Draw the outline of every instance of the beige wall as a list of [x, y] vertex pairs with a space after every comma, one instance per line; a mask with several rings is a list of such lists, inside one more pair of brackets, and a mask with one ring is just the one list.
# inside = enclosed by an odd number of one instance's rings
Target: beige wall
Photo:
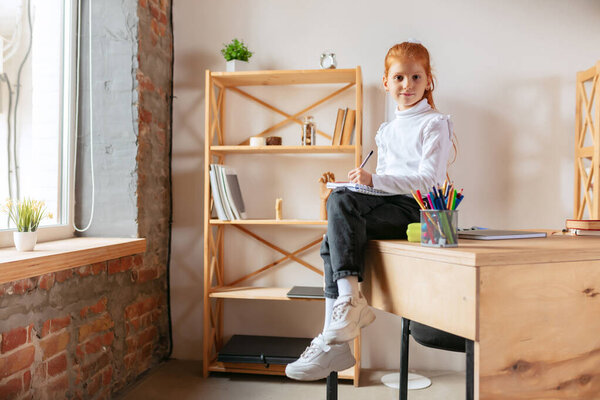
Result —
[[[434, 98], [440, 111], [452, 115], [459, 142], [459, 156], [449, 173], [466, 194], [459, 219], [462, 228], [474, 225], [503, 228], [562, 228], [572, 209], [575, 72], [592, 66], [600, 57], [600, 3], [596, 1], [369, 1], [207, 1], [179, 0], [174, 7], [175, 61], [173, 172], [174, 184], [174, 219], [171, 287], [172, 291], [174, 357], [200, 359], [202, 341], [202, 235], [204, 120], [204, 69], [225, 70], [219, 48], [234, 37], [242, 38], [256, 54], [251, 60], [252, 69], [318, 69], [319, 54], [329, 48], [337, 54], [338, 68], [362, 66], [364, 86], [364, 153], [374, 146], [374, 134], [385, 115], [385, 96], [381, 84], [383, 58], [389, 46], [414, 36], [429, 48], [438, 82]], [[317, 214], [316, 187], [310, 183], [324, 169], [290, 157], [277, 160], [284, 169], [271, 169], [272, 176], [255, 166], [241, 168], [244, 159], [227, 159], [238, 168], [250, 217], [270, 215], [275, 196], [284, 198], [284, 215], [312, 218]], [[225, 334], [239, 333], [313, 335], [321, 329], [322, 307], [313, 305], [231, 301], [226, 308]], [[375, 323], [364, 331], [363, 366], [369, 368], [397, 368], [399, 345], [399, 318], [380, 313]], [[237, 114], [227, 117], [231, 134], [250, 135], [280, 118], [273, 114], [258, 114], [257, 107], [248, 108], [237, 98], [230, 96]], [[414, 351], [410, 367], [461, 369], [463, 356], [423, 349]], [[277, 257], [254, 244], [248, 246], [233, 232], [228, 261], [251, 262], [257, 268]], [[318, 234], [319, 230], [262, 230], [256, 231], [284, 242], [283, 247], [291, 250]], [[289, 263], [275, 274], [280, 284], [320, 284], [320, 279]], [[275, 102], [291, 112], [311, 103], [312, 98], [296, 90], [274, 91]], [[317, 115], [317, 125], [331, 131], [333, 108]], [[341, 177], [348, 166], [346, 159], [333, 159], [335, 172]], [[303, 182], [302, 190], [284, 185], [288, 179]], [[297, 127], [280, 133], [296, 141]], [[243, 267], [234, 267], [230, 277], [242, 274]], [[320, 265], [317, 251], [307, 257]], [[273, 284], [274, 280], [264, 279], [253, 283]], [[272, 188], [282, 186], [281, 193]]]

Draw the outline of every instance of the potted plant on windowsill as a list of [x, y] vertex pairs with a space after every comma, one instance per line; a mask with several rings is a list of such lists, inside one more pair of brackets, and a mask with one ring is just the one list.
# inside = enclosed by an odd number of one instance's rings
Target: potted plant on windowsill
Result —
[[42, 219], [46, 217], [52, 218], [52, 214], [47, 212], [44, 202], [30, 199], [25, 199], [21, 201], [15, 202], [9, 199], [3, 208], [3, 211], [8, 214], [9, 218], [17, 227], [17, 231], [13, 232], [13, 237], [15, 245], [18, 251], [32, 251], [37, 241], [37, 230]]
[[250, 52], [244, 42], [234, 38], [229, 44], [225, 44], [221, 52], [227, 62], [226, 72], [231, 72], [243, 70], [247, 70], [248, 63], [250, 58], [254, 53]]

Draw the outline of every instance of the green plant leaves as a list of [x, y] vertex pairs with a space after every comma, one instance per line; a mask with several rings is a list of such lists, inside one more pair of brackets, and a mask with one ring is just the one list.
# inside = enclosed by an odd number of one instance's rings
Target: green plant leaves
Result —
[[234, 38], [229, 44], [225, 44], [221, 52], [227, 62], [235, 59], [243, 61], [248, 61], [253, 54], [254, 53], [250, 52], [244, 42]]

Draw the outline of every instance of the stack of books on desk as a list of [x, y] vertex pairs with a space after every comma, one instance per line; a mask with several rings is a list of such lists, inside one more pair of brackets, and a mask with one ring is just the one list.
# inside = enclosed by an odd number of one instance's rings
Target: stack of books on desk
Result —
[[566, 228], [572, 233], [576, 235], [587, 236], [600, 236], [600, 220], [588, 220], [566, 219]]

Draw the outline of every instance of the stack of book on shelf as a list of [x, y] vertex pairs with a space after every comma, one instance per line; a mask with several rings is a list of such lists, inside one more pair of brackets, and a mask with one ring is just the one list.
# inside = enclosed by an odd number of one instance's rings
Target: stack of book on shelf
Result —
[[600, 220], [588, 220], [566, 219], [566, 228], [572, 233], [576, 235], [587, 236], [600, 236]]
[[221, 220], [235, 220], [246, 219], [245, 207], [237, 175], [234, 169], [225, 165], [215, 164], [211, 164], [209, 173], [211, 190], [215, 209], [217, 213], [217, 217]]
[[332, 141], [332, 145], [348, 145], [352, 142], [355, 124], [356, 110], [346, 108], [344, 109], [338, 109], [334, 133]]

